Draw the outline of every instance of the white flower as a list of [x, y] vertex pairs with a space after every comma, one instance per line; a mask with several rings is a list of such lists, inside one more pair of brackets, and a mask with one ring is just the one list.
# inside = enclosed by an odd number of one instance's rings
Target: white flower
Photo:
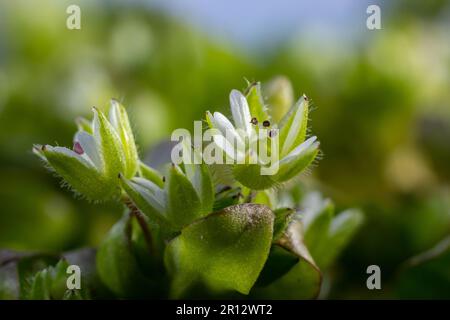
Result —
[[[271, 123], [263, 105], [250, 106], [246, 97], [239, 90], [232, 90], [230, 94], [230, 105], [233, 123], [220, 112], [207, 112], [206, 119], [211, 129], [215, 130], [213, 137], [214, 143], [230, 158], [235, 161], [234, 171], [236, 179], [248, 187], [256, 189], [264, 189], [288, 180], [292, 178], [306, 168], [314, 159], [318, 152], [319, 143], [314, 135], [305, 141], [308, 117], [308, 100], [306, 96], [302, 96], [298, 101], [287, 113], [279, 124]], [[259, 86], [250, 87], [249, 94], [259, 95], [259, 99], [252, 99], [258, 103], [263, 100], [260, 95]], [[267, 178], [255, 177], [255, 165], [260, 167], [263, 176], [267, 174]], [[261, 151], [267, 151], [267, 158], [262, 160]], [[265, 117], [264, 119], [257, 119], [256, 114]], [[254, 109], [255, 115], [250, 112]], [[264, 132], [268, 134], [260, 134]]]

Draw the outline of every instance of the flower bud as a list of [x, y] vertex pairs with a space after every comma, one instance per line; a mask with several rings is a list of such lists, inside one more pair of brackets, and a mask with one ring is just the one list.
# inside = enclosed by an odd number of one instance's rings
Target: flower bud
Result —
[[282, 118], [286, 113], [292, 105], [294, 101], [293, 90], [292, 86], [290, 82], [286, 77], [282, 76], [278, 76], [273, 79], [266, 84], [263, 89], [267, 102], [269, 106], [269, 113], [271, 114], [273, 122], [280, 122]]
[[121, 174], [128, 178], [133, 177], [138, 169], [138, 161], [136, 148], [125, 109], [113, 100], [110, 112], [110, 122], [101, 111], [93, 107], [94, 118], [92, 122], [82, 118], [77, 119], [78, 132], [74, 136], [73, 150], [61, 147], [39, 146], [34, 146], [34, 152], [49, 164], [52, 169], [58, 174], [77, 192], [92, 200], [105, 200], [120, 196], [120, 188], [117, 176]]
[[166, 182], [160, 178], [159, 173], [147, 166], [141, 164], [141, 177], [136, 177], [130, 180], [127, 179], [121, 175], [120, 180], [123, 188], [138, 208], [150, 218], [151, 222], [170, 228], [178, 230], [197, 219], [211, 212], [214, 201], [214, 190], [209, 170], [206, 165], [188, 164], [184, 164], [184, 171], [179, 166], [173, 165], [169, 168], [168, 178]]

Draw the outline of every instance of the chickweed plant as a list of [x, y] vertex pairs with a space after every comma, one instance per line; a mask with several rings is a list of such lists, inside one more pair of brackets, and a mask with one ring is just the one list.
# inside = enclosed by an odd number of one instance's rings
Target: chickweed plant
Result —
[[95, 252], [95, 272], [98, 279], [94, 281], [82, 272], [82, 285], [78, 292], [64, 287], [62, 267], [67, 266], [65, 259], [31, 276], [23, 298], [97, 298], [106, 292], [111, 298], [228, 298], [301, 299], [318, 297], [324, 274], [361, 224], [362, 214], [356, 210], [348, 210], [335, 216], [333, 204], [316, 192], [299, 192], [299, 177], [319, 156], [319, 141], [308, 132], [309, 100], [304, 94], [295, 102], [283, 92], [292, 92], [290, 84], [284, 81], [278, 85], [263, 86], [259, 83], [250, 83], [244, 91], [232, 90], [230, 94], [230, 118], [219, 112], [207, 112], [200, 125], [200, 133], [192, 138], [187, 130], [172, 134], [178, 142], [172, 151], [172, 162], [161, 168], [152, 168], [140, 159], [126, 110], [118, 101], [112, 99], [108, 115], [93, 107], [93, 120], [78, 119], [72, 148], [46, 145], [34, 145], [33, 152], [77, 194], [93, 202], [116, 201], [123, 203], [124, 215], [111, 229]]

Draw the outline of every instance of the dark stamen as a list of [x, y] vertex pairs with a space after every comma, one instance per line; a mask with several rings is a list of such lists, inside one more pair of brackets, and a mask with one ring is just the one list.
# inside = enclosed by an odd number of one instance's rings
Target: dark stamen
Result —
[[256, 117], [253, 117], [250, 122], [251, 123], [254, 125], [257, 125], [258, 123], [258, 121]]
[[270, 130], [268, 134], [270, 138], [275, 137], [277, 135], [277, 131], [273, 130]]
[[263, 122], [263, 126], [265, 127], [269, 127], [270, 125], [270, 121], [266, 120]]

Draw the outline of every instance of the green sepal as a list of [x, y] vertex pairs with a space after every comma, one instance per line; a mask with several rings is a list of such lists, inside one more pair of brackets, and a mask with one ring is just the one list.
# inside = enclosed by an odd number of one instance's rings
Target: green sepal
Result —
[[257, 121], [262, 123], [264, 120], [269, 120], [269, 116], [266, 109], [261, 91], [261, 86], [260, 82], [256, 82], [250, 84], [246, 91], [246, 97], [249, 107], [251, 116], [257, 119]]
[[156, 170], [142, 162], [139, 162], [139, 175], [144, 178], [154, 183], [161, 188], [165, 187], [164, 186], [164, 179], [162, 175]]
[[53, 170], [67, 182], [73, 190], [91, 200], [105, 200], [113, 197], [117, 197], [120, 193], [116, 183], [111, 183], [93, 165], [72, 150], [63, 147], [41, 146], [43, 147], [35, 146], [45, 158]]
[[133, 134], [126, 110], [125, 110], [124, 106], [117, 101], [113, 99], [111, 102], [111, 107], [109, 112], [109, 116], [110, 122], [112, 126], [117, 132], [122, 144], [125, 161], [125, 171], [124, 173], [126, 177], [133, 177], [136, 173], [138, 169], [138, 153]]
[[172, 165], [169, 169], [169, 175], [165, 187], [167, 198], [167, 217], [169, 221], [179, 229], [199, 218], [203, 215], [202, 208], [202, 204], [197, 192], [191, 182], [177, 165]]
[[90, 121], [83, 117], [79, 117], [75, 120], [78, 130], [80, 131], [84, 131], [92, 135], [93, 134], [92, 121]]
[[[125, 172], [125, 157], [121, 141], [113, 126], [108, 121], [103, 113], [95, 108], [93, 108], [94, 115], [93, 126], [93, 133], [96, 140], [99, 144], [100, 154], [103, 164], [104, 173], [106, 177], [116, 183], [118, 174]], [[131, 176], [125, 176], [129, 178]]]
[[317, 155], [319, 151], [319, 142], [314, 142], [301, 152], [292, 156], [288, 155], [279, 162], [279, 166], [278, 171], [273, 177], [274, 180], [280, 183], [288, 181], [296, 176], [304, 170], [313, 162]]
[[304, 141], [306, 136], [308, 119], [308, 110], [309, 110], [307, 97], [303, 95], [297, 102], [288, 112], [283, 118], [280, 124], [280, 138], [281, 153], [281, 157], [283, 157]]

